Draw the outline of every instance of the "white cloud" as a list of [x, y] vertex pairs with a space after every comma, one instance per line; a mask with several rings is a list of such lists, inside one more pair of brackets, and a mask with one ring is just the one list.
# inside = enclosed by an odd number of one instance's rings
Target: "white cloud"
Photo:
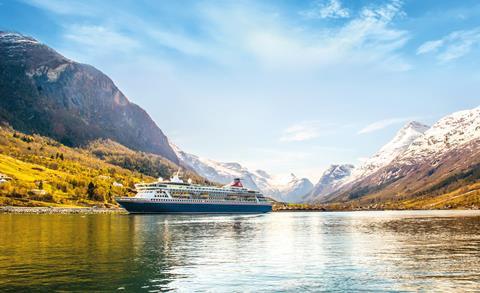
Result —
[[169, 47], [185, 54], [190, 55], [205, 55], [208, 50], [198, 42], [189, 38], [188, 38], [177, 32], [171, 32], [159, 30], [155, 30], [151, 29], [148, 32], [154, 39], [165, 46]]
[[357, 134], [365, 134], [381, 130], [393, 125], [400, 123], [403, 123], [407, 121], [413, 120], [412, 117], [406, 117], [404, 118], [396, 118], [386, 119], [374, 122], [366, 126], [360, 130]]
[[437, 40], [433, 41], [430, 41], [426, 42], [420, 46], [417, 50], [417, 55], [429, 53], [438, 51], [438, 50], [444, 43], [444, 41], [442, 40]]
[[437, 59], [442, 62], [446, 62], [454, 60], [466, 55], [471, 52], [474, 47], [480, 45], [480, 27], [469, 30], [465, 30], [457, 31], [453, 32], [446, 36], [440, 39], [426, 42], [420, 46], [417, 50], [417, 55], [430, 53], [435, 54]]
[[[400, 0], [393, 0], [381, 5], [370, 5], [361, 9], [359, 13], [340, 26], [316, 28], [315, 29], [296, 25], [281, 15], [254, 3], [228, 2], [218, 4], [204, 3], [194, 7], [196, 16], [199, 20], [199, 30], [202, 34], [192, 34], [180, 27], [164, 26], [154, 26], [137, 16], [126, 11], [113, 10], [108, 15], [101, 11], [96, 11], [103, 21], [94, 26], [81, 24], [68, 25], [65, 30], [67, 40], [88, 46], [89, 51], [103, 51], [108, 48], [119, 52], [138, 47], [142, 42], [150, 42], [155, 45], [163, 45], [189, 57], [207, 59], [213, 64], [228, 67], [260, 66], [264, 69], [285, 72], [312, 70], [333, 66], [337, 68], [355, 66], [363, 68], [368, 64], [369, 68], [391, 71], [407, 71], [411, 67], [397, 51], [402, 48], [408, 39], [408, 32], [392, 27], [395, 18], [404, 14]], [[62, 1], [50, 0], [23, 0], [58, 14], [82, 14], [89, 10], [82, 3], [73, 1], [66, 5]], [[342, 17], [351, 16], [338, 0], [330, 0], [317, 5], [317, 13], [324, 17]], [[133, 27], [137, 33], [129, 36], [119, 32], [132, 30]]]
[[39, 8], [44, 9], [57, 14], [72, 15], [91, 15], [93, 12], [92, 5], [88, 5], [84, 3], [79, 2], [70, 0], [71, 1], [55, 0], [21, 0], [28, 4]]
[[340, 27], [327, 27], [314, 31], [310, 31], [288, 27], [278, 24], [257, 25], [254, 29], [243, 32], [246, 45], [246, 50], [253, 54], [260, 64], [273, 69], [283, 68], [300, 70], [305, 69], [316, 69], [329, 66], [355, 66], [374, 65], [371, 67], [397, 71], [404, 71], [410, 68], [409, 64], [396, 51], [402, 48], [408, 39], [408, 32], [393, 28], [392, 23], [396, 17], [404, 15], [399, 1], [393, 1], [382, 6], [368, 7], [363, 8], [357, 17], [353, 18]]
[[320, 1], [315, 2], [315, 7], [307, 11], [303, 11], [299, 14], [307, 18], [319, 18], [323, 19], [327, 18], [331, 18], [335, 19], [340, 18], [347, 18], [351, 15], [348, 9], [344, 8], [339, 0], [330, 0], [325, 2], [318, 2]]
[[280, 141], [284, 142], [301, 141], [305, 141], [313, 139], [319, 137], [319, 136], [327, 133], [331, 133], [331, 129], [326, 128], [326, 127], [321, 125], [320, 121], [307, 121], [299, 123], [290, 126], [284, 130], [282, 136], [280, 137]]
[[138, 41], [127, 36], [113, 29], [104, 26], [86, 25], [74, 25], [66, 28], [67, 32], [64, 37], [69, 41], [82, 46], [83, 50], [93, 50], [98, 53], [110, 54], [113, 51], [129, 51], [141, 47]]

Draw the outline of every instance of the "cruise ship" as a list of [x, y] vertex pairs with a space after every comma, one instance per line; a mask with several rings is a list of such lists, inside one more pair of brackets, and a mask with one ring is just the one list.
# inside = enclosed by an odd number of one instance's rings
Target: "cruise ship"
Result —
[[126, 197], [116, 198], [117, 202], [130, 213], [140, 213], [144, 214], [149, 213], [174, 214], [214, 214], [267, 213], [272, 211], [272, 203], [259, 192], [244, 188], [239, 178], [234, 179], [232, 183], [223, 187], [207, 186], [192, 184], [191, 181], [185, 182], [179, 177], [178, 171], [168, 182], [160, 178], [157, 182], [149, 183], [141, 183], [135, 185], [137, 193], [134, 197]]

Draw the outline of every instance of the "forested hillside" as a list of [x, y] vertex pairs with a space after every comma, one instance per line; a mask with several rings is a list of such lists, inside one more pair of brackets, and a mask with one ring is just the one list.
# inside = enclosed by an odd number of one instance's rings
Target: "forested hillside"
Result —
[[[36, 135], [28, 135], [14, 130], [8, 127], [0, 127], [0, 173], [8, 178], [6, 182], [0, 183], [0, 205], [39, 206], [54, 206], [58, 205], [81, 206], [105, 206], [110, 207], [115, 205], [114, 196], [134, 196], [134, 184], [141, 181], [154, 181], [155, 177], [144, 174], [167, 176], [178, 170], [176, 165], [154, 155], [136, 152], [120, 145], [104, 144], [97, 142], [84, 149], [67, 147], [52, 139]], [[197, 182], [203, 179], [189, 171], [184, 170], [184, 174]]]

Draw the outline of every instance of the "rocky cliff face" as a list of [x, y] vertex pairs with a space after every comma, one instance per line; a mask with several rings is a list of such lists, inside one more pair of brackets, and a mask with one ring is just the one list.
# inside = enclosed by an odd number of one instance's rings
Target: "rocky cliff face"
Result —
[[116, 86], [108, 76], [91, 66], [74, 62], [66, 58], [32, 38], [9, 32], [0, 32], [0, 120], [23, 132], [36, 133], [53, 138], [69, 146], [80, 146], [99, 138], [107, 138], [118, 142], [132, 149], [160, 155], [177, 164], [179, 160], [171, 148], [165, 135], [145, 111], [137, 105], [130, 102]]

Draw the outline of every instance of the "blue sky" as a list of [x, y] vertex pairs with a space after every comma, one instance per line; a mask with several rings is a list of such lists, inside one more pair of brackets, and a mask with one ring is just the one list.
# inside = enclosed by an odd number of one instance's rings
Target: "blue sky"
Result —
[[394, 135], [401, 126], [412, 119], [431, 124], [446, 114], [480, 105], [480, 1], [399, 1], [395, 0], [377, 1], [318, 0], [312, 1], [112, 1], [0, 0], [0, 29], [13, 30], [35, 37], [71, 59], [93, 65], [109, 75], [130, 100], [145, 108], [161, 128], [175, 143], [188, 152], [221, 161], [235, 161], [276, 174], [294, 173], [316, 181], [323, 169], [332, 163], [357, 163], [363, 158], [371, 155]]

